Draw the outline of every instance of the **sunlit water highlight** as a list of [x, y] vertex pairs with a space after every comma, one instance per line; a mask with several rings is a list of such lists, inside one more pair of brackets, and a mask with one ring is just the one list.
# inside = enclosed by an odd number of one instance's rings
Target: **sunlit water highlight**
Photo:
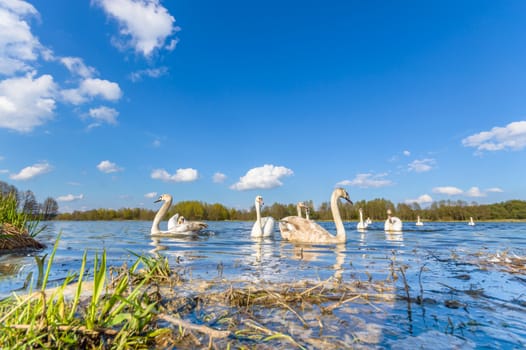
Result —
[[[465, 223], [425, 223], [424, 227], [405, 222], [403, 234], [390, 235], [383, 232], [383, 222], [374, 223], [364, 234], [355, 230], [356, 223], [346, 222], [347, 243], [335, 245], [295, 245], [281, 240], [277, 228], [273, 239], [255, 240], [250, 238], [251, 222], [209, 222], [209, 231], [195, 238], [162, 238], [153, 241], [149, 234], [151, 223], [134, 221], [116, 222], [49, 222], [47, 228], [37, 238], [49, 247], [35, 254], [39, 256], [49, 255], [58, 234], [62, 233], [50, 278], [60, 284], [68, 273], [79, 271], [83, 252], [88, 249], [90, 261], [87, 266], [93, 266], [93, 256], [105, 249], [107, 253], [108, 265], [118, 266], [137, 259], [131, 252], [144, 255], [158, 253], [168, 256], [172, 264], [182, 266], [193, 280], [210, 280], [225, 279], [234, 281], [267, 282], [322, 281], [332, 277], [349, 282], [355, 280], [385, 280], [392, 276], [393, 268], [398, 277], [395, 283], [397, 296], [407, 296], [399, 267], [404, 267], [411, 300], [421, 298], [424, 302], [410, 304], [402, 298], [383, 304], [377, 301], [375, 306], [383, 312], [372, 312], [368, 305], [356, 305], [359, 309], [347, 314], [340, 312], [339, 317], [349, 322], [366, 324], [377, 331], [378, 341], [372, 347], [402, 349], [419, 347], [440, 349], [457, 348], [517, 349], [526, 347], [526, 274], [513, 273], [499, 265], [497, 260], [504, 255], [526, 257], [526, 223], [479, 223], [475, 226], [469, 226]], [[38, 274], [33, 254], [0, 254], [0, 298], [22, 287], [29, 273]], [[334, 231], [334, 223], [321, 223], [330, 231]]]

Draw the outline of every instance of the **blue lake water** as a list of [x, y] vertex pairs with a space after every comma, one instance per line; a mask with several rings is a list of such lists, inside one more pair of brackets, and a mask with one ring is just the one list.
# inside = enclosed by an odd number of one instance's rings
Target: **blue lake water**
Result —
[[[95, 254], [106, 250], [109, 265], [119, 266], [137, 259], [131, 252], [144, 255], [158, 253], [168, 256], [172, 265], [184, 266], [192, 280], [215, 280], [219, 278], [253, 283], [266, 282], [323, 281], [332, 277], [345, 281], [387, 280], [391, 274], [394, 266], [399, 278], [393, 282], [397, 296], [420, 297], [423, 302], [418, 303], [399, 298], [383, 303], [376, 300], [373, 313], [368, 305], [356, 306], [357, 312], [338, 315], [356, 323], [357, 319], [379, 331], [379, 341], [363, 347], [397, 349], [418, 348], [452, 349], [456, 348], [517, 349], [526, 347], [526, 266], [506, 263], [526, 262], [526, 223], [479, 223], [475, 226], [469, 226], [465, 223], [426, 223], [422, 227], [406, 221], [403, 234], [385, 234], [382, 222], [373, 223], [365, 233], [357, 232], [355, 222], [346, 222], [347, 240], [345, 244], [331, 245], [295, 245], [281, 240], [278, 229], [273, 239], [255, 240], [250, 238], [251, 222], [209, 222], [208, 231], [198, 237], [152, 239], [149, 234], [151, 223], [138, 221], [112, 222], [46, 222], [47, 228], [37, 238], [48, 246], [45, 250], [30, 254], [0, 254], [0, 298], [22, 287], [29, 273], [37, 274], [34, 255], [50, 254], [57, 236], [61, 235], [50, 278], [58, 283], [69, 273], [79, 271], [83, 251], [88, 250], [89, 261], [87, 267], [91, 266]], [[409, 290], [405, 290], [400, 270], [402, 266]], [[330, 231], [334, 231], [334, 223], [321, 223]]]

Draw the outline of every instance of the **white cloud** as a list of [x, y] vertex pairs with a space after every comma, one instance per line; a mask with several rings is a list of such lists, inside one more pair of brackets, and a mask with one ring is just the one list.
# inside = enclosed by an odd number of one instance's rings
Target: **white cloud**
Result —
[[40, 175], [50, 172], [52, 170], [52, 166], [48, 163], [46, 162], [42, 162], [44, 163], [39, 163], [23, 168], [19, 173], [10, 175], [10, 178], [14, 180], [28, 180]]
[[85, 197], [84, 196], [83, 194], [77, 195], [76, 196], [72, 194], [68, 194], [66, 195], [60, 196], [55, 199], [59, 202], [71, 202], [81, 200]]
[[65, 89], [61, 91], [62, 96], [64, 100], [75, 105], [79, 105], [97, 97], [110, 101], [115, 101], [121, 98], [122, 92], [118, 84], [110, 81], [96, 78], [87, 78], [81, 82], [78, 88], [72, 89]]
[[[85, 64], [82, 58], [76, 57], [55, 57], [52, 51], [40, 43], [37, 37], [32, 34], [30, 20], [39, 18], [39, 14], [35, 7], [28, 2], [20, 0], [0, 0], [0, 76], [8, 77], [0, 82], [0, 128], [6, 128], [21, 132], [30, 132], [35, 128], [53, 119], [57, 101], [60, 97], [62, 102], [67, 102], [77, 105], [91, 100], [96, 97], [111, 101], [115, 101], [121, 98], [122, 94], [118, 84], [106, 80], [93, 78], [97, 73], [95, 69]], [[41, 63], [43, 60], [55, 64], [59, 63], [65, 66], [71, 75], [82, 79], [78, 87], [71, 89], [63, 89], [51, 74], [37, 74], [37, 70], [48, 66]]]
[[246, 175], [241, 177], [238, 182], [229, 187], [230, 189], [242, 191], [244, 190], [257, 189], [269, 189], [281, 186], [283, 185], [280, 179], [286, 176], [290, 176], [294, 173], [291, 169], [281, 166], [277, 166], [266, 164], [261, 167], [257, 167], [249, 170]]
[[165, 43], [170, 36], [179, 30], [175, 25], [175, 18], [161, 5], [159, 0], [92, 0], [97, 4], [105, 11], [107, 15], [115, 19], [119, 25], [119, 33], [122, 37], [121, 40], [114, 38], [113, 43], [120, 48], [132, 47], [136, 52], [140, 53], [146, 57], [150, 56], [154, 50], [163, 48], [173, 49], [174, 45], [173, 40], [166, 44]]
[[473, 147], [477, 149], [477, 151], [496, 151], [508, 149], [513, 150], [520, 150], [526, 147], [526, 121], [519, 121], [517, 122], [513, 122], [504, 127], [495, 127], [488, 131], [484, 131], [470, 136], [462, 140], [462, 144], [467, 147]]
[[49, 53], [32, 34], [28, 20], [32, 18], [38, 18], [38, 11], [30, 4], [24, 1], [0, 1], [0, 74], [11, 76], [16, 73], [23, 73], [33, 71], [32, 63], [36, 61], [40, 55], [47, 57]]
[[148, 193], [147, 193], [143, 196], [146, 198], [155, 198], [157, 196], [157, 192], [150, 192]]
[[122, 171], [123, 169], [118, 166], [114, 163], [113, 163], [108, 160], [103, 160], [105, 161], [101, 161], [97, 166], [97, 169], [102, 172], [105, 173], [112, 173]]
[[7, 79], [0, 81], [0, 127], [6, 128], [22, 132], [29, 132], [38, 126], [53, 118], [53, 114], [55, 109], [55, 98], [56, 86], [51, 75], [43, 75], [35, 79], [33, 74], [27, 74], [27, 76]]
[[227, 176], [225, 174], [218, 172], [216, 172], [213, 176], [213, 182], [216, 183], [222, 183], [226, 180]]
[[430, 158], [426, 158], [426, 159], [419, 160], [415, 160], [412, 162], [408, 164], [409, 170], [409, 171], [422, 172], [426, 172], [431, 170], [433, 165], [435, 164], [435, 160]]
[[452, 186], [446, 186], [442, 187], [436, 187], [432, 189], [433, 193], [451, 195], [459, 195], [463, 193], [464, 192], [460, 189]]
[[500, 188], [495, 187], [493, 188], [486, 189], [486, 192], [493, 193], [501, 193], [504, 191]]
[[363, 188], [378, 188], [393, 185], [392, 181], [385, 179], [388, 174], [382, 174], [360, 173], [362, 174], [357, 174], [353, 180], [344, 180], [336, 184], [339, 186], [351, 186]]
[[478, 187], [471, 187], [465, 194], [470, 197], [485, 197], [486, 195], [485, 193], [481, 191]]
[[116, 110], [105, 106], [99, 106], [101, 107], [89, 109], [88, 116], [95, 120], [95, 123], [90, 125], [90, 127], [100, 126], [102, 122], [109, 124], [116, 125], [117, 123], [117, 117], [120, 113]]
[[427, 194], [424, 194], [415, 199], [409, 199], [405, 200], [406, 205], [407, 204], [411, 204], [415, 203], [422, 204], [431, 203], [433, 200], [431, 196]]
[[134, 82], [141, 81], [144, 77], [157, 78], [166, 75], [168, 71], [167, 67], [162, 67], [158, 68], [141, 70], [134, 72], [130, 74], [130, 79]]
[[404, 150], [403, 153], [403, 155], [407, 157], [411, 155], [411, 152], [407, 150]]
[[169, 174], [166, 170], [162, 169], [154, 169], [151, 174], [151, 179], [161, 180], [165, 182], [190, 182], [194, 181], [198, 179], [198, 171], [194, 169], [190, 168], [186, 168], [184, 169], [177, 169], [176, 174]]
[[81, 58], [75, 57], [63, 57], [59, 59], [66, 67], [70, 72], [70, 73], [78, 75], [84, 78], [90, 78], [97, 73], [95, 69], [86, 65]]

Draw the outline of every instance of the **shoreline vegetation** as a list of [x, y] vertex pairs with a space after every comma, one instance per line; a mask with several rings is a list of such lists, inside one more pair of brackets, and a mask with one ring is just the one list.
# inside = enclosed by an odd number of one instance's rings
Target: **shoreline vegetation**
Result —
[[16, 198], [12, 193], [6, 196], [0, 196], [0, 251], [20, 249], [42, 249], [46, 246], [34, 239], [42, 229], [39, 218], [27, 213], [18, 210], [18, 204]]
[[[370, 201], [357, 201], [353, 205], [340, 203], [339, 207], [344, 221], [355, 221], [359, 219], [359, 208], [363, 209], [364, 215], [374, 221], [384, 221], [386, 217], [386, 210], [391, 209], [402, 221], [416, 221], [418, 216], [424, 221], [439, 222], [459, 222], [468, 221], [470, 217], [479, 222], [515, 221], [520, 222], [526, 221], [526, 201], [514, 200], [492, 204], [480, 205], [475, 203], [469, 204], [462, 201], [446, 201], [434, 202], [426, 209], [417, 204], [400, 204], [394, 205], [391, 201], [384, 199], [375, 199]], [[211, 204], [198, 201], [183, 201], [173, 204], [165, 218], [166, 219], [177, 213], [192, 220], [207, 221], [253, 221], [256, 215], [254, 206], [249, 210], [243, 210], [228, 208], [218, 203]], [[54, 220], [78, 221], [145, 220], [143, 221], [153, 220], [156, 211], [142, 208], [123, 208], [119, 209], [97, 209], [57, 214]], [[296, 204], [285, 204], [275, 203], [262, 209], [262, 216], [270, 216], [277, 219], [297, 214]], [[332, 221], [332, 216], [329, 202], [323, 202], [316, 209], [312, 201], [302, 201], [312, 209], [310, 213], [311, 219], [318, 221]]]

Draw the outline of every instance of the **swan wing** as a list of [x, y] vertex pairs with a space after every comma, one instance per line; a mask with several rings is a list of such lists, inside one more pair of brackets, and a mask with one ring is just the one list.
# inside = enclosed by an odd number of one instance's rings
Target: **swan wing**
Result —
[[168, 231], [172, 231], [177, 226], [177, 222], [180, 214], [176, 213], [168, 220], [168, 223], [167, 228], [168, 226]]
[[275, 222], [274, 218], [270, 217], [266, 217], [262, 218], [263, 233], [263, 237], [268, 237], [273, 235], [275, 227]]
[[322, 243], [334, 237], [328, 233], [325, 229], [315, 222], [307, 219], [296, 216], [289, 217], [286, 217], [280, 220], [279, 225], [282, 238], [294, 242], [317, 243]]
[[401, 220], [397, 217], [390, 217], [392, 218], [386, 220], [384, 226], [384, 230], [387, 231], [402, 231], [402, 229], [403, 225]]
[[257, 221], [255, 222], [254, 223], [251, 232], [251, 237], [261, 237], [263, 236], [263, 232], [262, 228]]
[[192, 234], [197, 233], [202, 230], [208, 227], [206, 223], [198, 221], [186, 221], [186, 222], [179, 224], [177, 224], [171, 228], [168, 232], [170, 233], [181, 234]]

